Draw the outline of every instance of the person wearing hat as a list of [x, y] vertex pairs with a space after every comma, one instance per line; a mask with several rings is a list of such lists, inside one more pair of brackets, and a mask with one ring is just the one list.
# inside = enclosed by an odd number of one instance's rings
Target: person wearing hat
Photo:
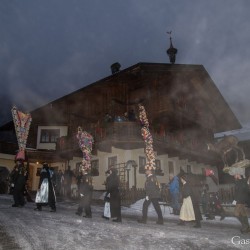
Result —
[[13, 194], [14, 204], [11, 206], [14, 207], [23, 207], [25, 204], [24, 193], [26, 180], [27, 170], [22, 159], [16, 159], [16, 164], [12, 172], [11, 173], [11, 181], [13, 185]]
[[208, 188], [207, 192], [208, 198], [208, 204], [206, 212], [206, 219], [209, 220], [213, 220], [215, 219], [215, 215], [221, 215], [220, 220], [222, 220], [226, 217], [225, 213], [226, 214], [224, 209], [219, 198], [218, 192], [219, 192], [218, 180], [214, 174], [214, 171], [210, 169], [206, 169], [205, 171], [206, 179], [206, 183]]
[[[110, 210], [110, 193], [108, 193], [107, 190], [104, 196], [104, 200], [105, 204], [104, 205], [104, 209], [103, 213], [102, 218], [106, 219], [110, 219], [111, 215]], [[107, 189], [107, 185], [109, 181], [110, 174], [111, 174], [110, 170], [105, 171], [106, 179], [104, 183], [105, 187], [106, 191]]]
[[43, 206], [49, 205], [51, 209], [50, 212], [56, 212], [56, 198], [53, 181], [53, 172], [49, 167], [48, 163], [43, 163], [43, 167], [40, 173], [40, 179], [38, 189], [36, 196], [36, 201], [35, 199], [36, 204], [36, 208], [33, 210], [41, 211]]
[[106, 181], [106, 187], [107, 189], [106, 196], [110, 195], [110, 206], [111, 218], [113, 218], [112, 222], [122, 222], [121, 211], [121, 197], [119, 188], [120, 184], [120, 180], [119, 178], [117, 169], [113, 168], [112, 168], [109, 170], [110, 174]]
[[159, 204], [159, 200], [161, 196], [159, 184], [156, 177], [153, 173], [152, 170], [147, 169], [145, 172], [146, 176], [145, 187], [146, 197], [143, 204], [142, 218], [137, 221], [140, 223], [146, 224], [147, 222], [147, 218], [148, 208], [151, 203], [152, 203], [156, 212], [158, 216], [158, 219], [156, 223], [160, 225], [163, 225], [163, 218], [161, 209]]
[[88, 218], [92, 218], [91, 202], [92, 202], [93, 187], [89, 182], [88, 174], [87, 172], [83, 170], [82, 173], [81, 177], [79, 181], [79, 199], [80, 199], [78, 208], [76, 214], [80, 216], [82, 215], [84, 208], [85, 215], [83, 215], [83, 217]]
[[195, 223], [194, 227], [199, 228], [201, 227], [201, 223], [199, 222], [202, 220], [201, 211], [200, 213], [199, 203], [194, 195], [192, 190], [187, 180], [187, 179], [186, 175], [180, 175], [180, 180], [183, 186], [182, 187], [182, 197], [183, 201], [180, 212], [180, 220], [178, 224], [179, 225], [185, 225], [185, 222], [191, 221], [195, 221]]

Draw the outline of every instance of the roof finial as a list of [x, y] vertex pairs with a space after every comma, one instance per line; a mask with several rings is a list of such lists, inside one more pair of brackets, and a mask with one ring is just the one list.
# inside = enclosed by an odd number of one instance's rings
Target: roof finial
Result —
[[170, 48], [166, 51], [169, 57], [171, 63], [173, 64], [175, 63], [176, 55], [178, 50], [177, 49], [173, 47], [171, 35], [172, 31], [167, 31], [167, 35], [168, 33], [170, 37]]

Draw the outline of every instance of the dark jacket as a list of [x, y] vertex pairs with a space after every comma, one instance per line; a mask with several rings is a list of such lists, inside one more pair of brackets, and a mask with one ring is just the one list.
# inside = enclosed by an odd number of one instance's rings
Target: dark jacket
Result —
[[199, 205], [199, 200], [196, 193], [192, 187], [187, 183], [185, 183], [182, 188], [182, 198], [187, 198], [189, 195], [192, 201], [195, 217], [196, 220], [198, 221], [202, 220], [202, 217]]
[[112, 219], [114, 217], [121, 218], [121, 198], [119, 189], [120, 181], [119, 176], [118, 176], [116, 171], [114, 170], [113, 170], [111, 175], [107, 178], [106, 183], [107, 190], [106, 197], [109, 193], [110, 195], [110, 203], [111, 215]]
[[238, 205], [239, 204], [246, 204], [248, 202], [249, 196], [249, 187], [246, 179], [238, 179], [240, 180], [236, 180], [235, 185], [235, 196], [234, 198]]
[[161, 196], [159, 184], [155, 175], [149, 175], [151, 176], [147, 176], [145, 184], [145, 188], [146, 196], [148, 196], [150, 200], [151, 199], [160, 198]]
[[83, 196], [88, 196], [92, 197], [93, 190], [93, 186], [91, 185], [90, 185], [85, 176], [81, 176], [81, 178], [79, 182], [79, 193], [85, 195]]

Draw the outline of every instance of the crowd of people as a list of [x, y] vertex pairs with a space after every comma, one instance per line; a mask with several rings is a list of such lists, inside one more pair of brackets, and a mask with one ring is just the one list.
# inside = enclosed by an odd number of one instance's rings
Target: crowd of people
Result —
[[[26, 204], [25, 196], [28, 201], [35, 202], [36, 206], [34, 210], [41, 211], [43, 206], [49, 206], [52, 212], [56, 212], [56, 197], [59, 196], [73, 197], [77, 198], [79, 202], [76, 214], [88, 218], [92, 218], [91, 201], [92, 203], [93, 187], [91, 184], [91, 179], [87, 172], [81, 171], [77, 174], [69, 167], [64, 173], [61, 171], [55, 172], [45, 162], [40, 173], [40, 178], [35, 200], [33, 201], [27, 189], [26, 184], [28, 177], [28, 167], [20, 160], [16, 160], [15, 166], [10, 175], [11, 193], [13, 196], [14, 203], [11, 207], [22, 207]], [[214, 220], [216, 215], [220, 215], [220, 220], [224, 219], [226, 215], [225, 211], [220, 201], [218, 193], [218, 182], [212, 170], [208, 170], [205, 175], [207, 177], [201, 186], [201, 190], [193, 186], [186, 173], [181, 173], [175, 176], [170, 173], [170, 180], [167, 186], [169, 192], [174, 215], [179, 215], [179, 220], [178, 225], [183, 226], [190, 221], [194, 222], [194, 228], [201, 228], [202, 214], [209, 220]], [[111, 167], [106, 173], [106, 191], [104, 201], [106, 202], [104, 211], [103, 218], [110, 219], [114, 222], [122, 222], [121, 207], [120, 181], [117, 169]], [[159, 202], [161, 198], [161, 187], [153, 170], [146, 169], [145, 172], [146, 177], [145, 182], [145, 197], [142, 208], [142, 216], [137, 222], [147, 224], [148, 207], [152, 203], [158, 218], [156, 223], [160, 225], [164, 224], [162, 212]], [[234, 173], [235, 183], [235, 195], [234, 199], [235, 211], [235, 215], [239, 220], [242, 226], [241, 233], [250, 233], [250, 229], [246, 207], [249, 201], [250, 193], [250, 179], [238, 173]], [[199, 208], [202, 203], [202, 210]]]

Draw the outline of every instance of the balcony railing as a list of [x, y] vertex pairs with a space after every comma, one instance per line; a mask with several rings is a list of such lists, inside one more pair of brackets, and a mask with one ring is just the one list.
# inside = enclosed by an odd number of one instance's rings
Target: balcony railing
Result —
[[[133, 148], [144, 147], [144, 143], [143, 139], [141, 135], [141, 126], [139, 122], [123, 121], [119, 122], [111, 122], [107, 123], [105, 127], [95, 127], [92, 131], [88, 131], [94, 138], [94, 144], [99, 145], [103, 150], [115, 145], [116, 147], [125, 149], [126, 144], [126, 149]], [[165, 153], [166, 149], [168, 153], [174, 156], [178, 156], [182, 154], [183, 157], [189, 157], [196, 158], [200, 156], [206, 156], [208, 152], [207, 153], [206, 143], [203, 141], [195, 138], [183, 139], [178, 138], [180, 137], [175, 137], [171, 134], [161, 134], [151, 131], [154, 141], [154, 145], [158, 145]], [[57, 144], [57, 150], [61, 151], [74, 150], [79, 150], [78, 142], [74, 136], [65, 136], [58, 139]]]

